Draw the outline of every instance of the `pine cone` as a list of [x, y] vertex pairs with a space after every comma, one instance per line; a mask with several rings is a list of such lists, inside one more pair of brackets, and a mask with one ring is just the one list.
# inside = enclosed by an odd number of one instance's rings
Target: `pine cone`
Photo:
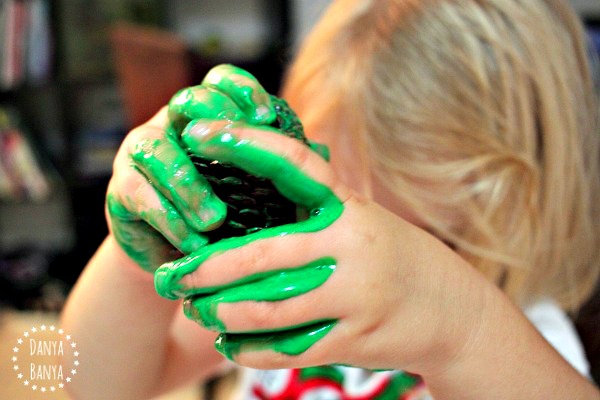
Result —
[[[212, 243], [225, 238], [243, 236], [267, 228], [281, 225], [296, 222], [296, 205], [279, 193], [270, 180], [254, 176], [232, 165], [191, 155], [192, 160], [201, 174], [207, 179], [216, 195], [227, 204], [227, 217], [223, 224], [215, 230], [204, 233]], [[280, 130], [283, 134], [301, 141], [308, 146], [301, 122], [295, 113], [289, 106], [286, 101], [275, 96], [270, 95], [277, 117], [272, 126]]]

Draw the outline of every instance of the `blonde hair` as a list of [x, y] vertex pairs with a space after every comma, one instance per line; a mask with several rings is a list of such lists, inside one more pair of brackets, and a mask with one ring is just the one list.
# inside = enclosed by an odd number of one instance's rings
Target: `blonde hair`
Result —
[[[410, 207], [438, 237], [453, 244], [458, 252], [522, 306], [544, 297], [552, 297], [568, 309], [575, 309], [591, 293], [600, 271], [600, 217], [599, 138], [596, 104], [582, 24], [564, 0], [338, 0], [333, 4], [305, 42], [288, 73], [282, 94], [299, 113], [309, 133], [318, 133], [318, 139], [330, 145], [333, 163], [351, 148], [358, 173], [371, 175]], [[446, 216], [449, 208], [461, 223]]]

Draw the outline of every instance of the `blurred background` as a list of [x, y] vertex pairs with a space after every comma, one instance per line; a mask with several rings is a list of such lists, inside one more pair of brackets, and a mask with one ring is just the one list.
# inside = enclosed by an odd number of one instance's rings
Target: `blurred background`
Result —
[[107, 232], [103, 211], [104, 194], [117, 148], [128, 130], [149, 118], [180, 88], [198, 83], [210, 67], [222, 62], [230, 62], [245, 68], [258, 77], [269, 92], [277, 93], [283, 69], [294, 52], [295, 44], [326, 5], [328, 1], [256, 0], [237, 1], [233, 0], [1, 0], [0, 5], [0, 221], [0, 301], [21, 309], [55, 309], [66, 289], [75, 281], [86, 262]]
[[[103, 211], [105, 190], [111, 173], [112, 160], [121, 141], [128, 131], [155, 113], [179, 88], [199, 83], [210, 67], [223, 62], [233, 63], [253, 73], [272, 94], [278, 92], [283, 72], [303, 37], [330, 1], [323, 0], [0, 0], [0, 312], [0, 338], [13, 339], [6, 332], [12, 324], [29, 324], [30, 318], [55, 318], [68, 292], [86, 263], [107, 232]], [[596, 44], [600, 49], [600, 0], [571, 0]], [[584, 318], [579, 323], [583, 334], [600, 329]], [[589, 346], [589, 354], [600, 358], [598, 338]], [[0, 370], [0, 387], [15, 379], [12, 375], [4, 382], [4, 364]]]

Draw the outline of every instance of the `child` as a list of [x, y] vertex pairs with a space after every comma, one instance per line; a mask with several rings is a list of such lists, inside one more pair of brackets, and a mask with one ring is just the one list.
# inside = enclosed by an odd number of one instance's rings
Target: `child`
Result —
[[[213, 345], [247, 372], [239, 395], [248, 398], [313, 398], [317, 399], [420, 398], [451, 399], [600, 398], [600, 393], [585, 376], [586, 362], [565, 311], [574, 310], [587, 298], [597, 278], [600, 243], [597, 220], [600, 201], [597, 112], [581, 25], [564, 0], [335, 1], [308, 39], [288, 73], [283, 95], [297, 112], [311, 138], [330, 147], [331, 163], [302, 144], [266, 128], [274, 113], [265, 91], [246, 72], [225, 66], [211, 71], [202, 86], [184, 91], [147, 123], [133, 130], [121, 146], [108, 190], [107, 207], [111, 233], [85, 269], [64, 310], [62, 325], [79, 343], [81, 367], [69, 387], [75, 398], [146, 398], [221, 372], [226, 364]], [[221, 224], [225, 207], [192, 165], [185, 151], [231, 163], [269, 178], [294, 202], [314, 212], [307, 220], [208, 245], [203, 233]], [[556, 350], [538, 333], [526, 316], [551, 340]]]

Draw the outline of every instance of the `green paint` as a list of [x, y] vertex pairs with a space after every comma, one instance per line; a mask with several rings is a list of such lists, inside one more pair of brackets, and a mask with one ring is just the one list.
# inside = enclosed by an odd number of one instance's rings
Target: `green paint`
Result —
[[[199, 118], [218, 119], [232, 121], [249, 121], [257, 123], [272, 123], [276, 116], [271, 101], [272, 96], [268, 95], [252, 75], [241, 69], [230, 65], [216, 66], [208, 75], [203, 85], [183, 89], [173, 96], [168, 106], [171, 123], [166, 127], [166, 138], [141, 141], [130, 156], [136, 167], [157, 188], [164, 210], [146, 210], [134, 216], [125, 204], [120, 204], [112, 197], [108, 206], [118, 242], [124, 247], [129, 255], [147, 270], [155, 270], [158, 261], [168, 259], [166, 254], [157, 255], [160, 251], [153, 247], [166, 244], [157, 232], [151, 232], [149, 226], [154, 227], [185, 255], [191, 253], [206, 245], [206, 237], [190, 230], [203, 231], [214, 229], [226, 216], [226, 205], [213, 194], [209, 184], [197, 171], [180, 145], [180, 134], [189, 121]], [[322, 218], [311, 225], [305, 224], [297, 232], [311, 231], [327, 225]], [[285, 234], [280, 231], [272, 234]]]
[[207, 158], [213, 158], [228, 162], [257, 176], [271, 179], [277, 189], [291, 201], [311, 211], [307, 219], [299, 222], [266, 229], [241, 237], [224, 239], [201, 249], [183, 258], [163, 265], [155, 272], [155, 286], [158, 293], [165, 298], [174, 299], [200, 294], [206, 289], [192, 287], [187, 288], [180, 282], [183, 277], [193, 272], [205, 261], [214, 254], [243, 246], [256, 240], [291, 234], [314, 232], [324, 229], [333, 223], [343, 212], [343, 204], [328, 187], [307, 176], [293, 164], [278, 155], [257, 147], [248, 141], [240, 140], [226, 130], [204, 140], [188, 134], [191, 124], [182, 135], [183, 140], [193, 152]]
[[[323, 203], [334, 202], [342, 205], [328, 187], [319, 183], [308, 177], [296, 166], [279, 155], [258, 147], [248, 140], [239, 140], [232, 131], [236, 126], [235, 122], [219, 131], [205, 137], [189, 134], [194, 125], [192, 123], [182, 134], [182, 142], [188, 147], [190, 151], [203, 157], [217, 159], [221, 162], [228, 162], [256, 176], [271, 179], [278, 191], [292, 201], [308, 209], [319, 208]], [[273, 129], [265, 127], [259, 127], [255, 129], [273, 132]]]
[[308, 140], [309, 147], [316, 153], [320, 155], [324, 160], [329, 161], [330, 161], [330, 151], [328, 146], [327, 145]]
[[276, 114], [272, 104], [270, 95], [263, 88], [253, 75], [244, 70], [229, 64], [221, 64], [211, 69], [203, 80], [200, 85], [184, 88], [177, 92], [171, 99], [168, 105], [168, 115], [174, 131], [173, 137], [177, 140], [178, 135], [191, 120], [198, 119], [205, 119], [235, 121], [245, 121], [255, 125], [269, 125], [275, 120]]
[[278, 129], [287, 136], [292, 137], [300, 141], [305, 145], [309, 145], [305, 135], [302, 123], [296, 113], [291, 108], [285, 99], [270, 95], [272, 104], [276, 114], [276, 121], [271, 125]]
[[113, 195], [109, 194], [106, 200], [108, 213], [110, 217], [114, 237], [126, 254], [143, 269], [152, 273], [152, 253], [145, 244], [146, 240], [140, 240], [149, 233], [140, 226], [143, 222], [138, 219], [131, 213], [119, 202], [115, 199]]
[[301, 267], [261, 273], [259, 277], [249, 276], [254, 281], [247, 283], [248, 278], [243, 279], [247, 282], [240, 284], [240, 280], [228, 285], [225, 289], [219, 288], [211, 288], [219, 291], [213, 295], [199, 297], [187, 299], [184, 304], [184, 311], [187, 317], [202, 324], [204, 327], [222, 332], [226, 329], [224, 325], [217, 317], [219, 304], [246, 301], [280, 301], [301, 295], [321, 286], [335, 270], [335, 260], [328, 258], [323, 258]]
[[[234, 137], [231, 132], [221, 132], [207, 139], [196, 138], [188, 133], [195, 125], [194, 120], [226, 120], [234, 127], [238, 121], [264, 126], [273, 124], [277, 116], [272, 99], [250, 73], [230, 65], [221, 65], [211, 70], [201, 85], [180, 90], [169, 102], [168, 109], [170, 123], [166, 128], [167, 139], [163, 142], [141, 143], [132, 158], [138, 167], [178, 209], [182, 210], [192, 226], [199, 230], [212, 229], [226, 216], [221, 202], [213, 201], [212, 191], [204, 179], [189, 169], [187, 151], [207, 159], [232, 164], [256, 176], [270, 179], [281, 194], [308, 211], [308, 217], [296, 223], [265, 229], [240, 237], [225, 239], [209, 245], [199, 245], [198, 240], [182, 240], [180, 247], [196, 250], [181, 259], [164, 264], [155, 272], [155, 288], [162, 297], [174, 299], [202, 294], [205, 296], [186, 300], [189, 315], [211, 327], [225, 329], [217, 318], [217, 308], [219, 303], [251, 300], [256, 301], [276, 301], [303, 294], [319, 286], [328, 279], [335, 266], [331, 258], [328, 265], [317, 266], [321, 260], [300, 268], [279, 271], [273, 275], [257, 274], [217, 288], [184, 287], [180, 279], [198, 269], [204, 261], [216, 254], [246, 245], [254, 241], [284, 235], [319, 231], [331, 225], [343, 213], [343, 205], [330, 189], [307, 176], [294, 165], [277, 155]], [[258, 333], [221, 334], [216, 344], [217, 348], [230, 358], [241, 351], [268, 349], [294, 356], [305, 351], [329, 332], [337, 321], [321, 321], [284, 330]], [[136, 243], [145, 241], [150, 231], [150, 225], [124, 224], [119, 234], [129, 251], [146, 264], [152, 265], [153, 261], [143, 259], [143, 255], [151, 253], [149, 245], [139, 247]], [[166, 223], [163, 216], [157, 217], [148, 212], [142, 217], [153, 225], [160, 227]], [[311, 149], [329, 160], [327, 148], [309, 142]], [[182, 228], [175, 213], [168, 225], [177, 232]], [[190, 203], [187, 193], [198, 191], [199, 201]], [[180, 148], [176, 150], [157, 151], [162, 146]], [[192, 210], [209, 213], [196, 218]], [[126, 208], [117, 203], [113, 208], [119, 212]], [[132, 240], [126, 236], [140, 235], [140, 239]]]
[[247, 120], [247, 117], [237, 104], [232, 99], [222, 92], [214, 88], [199, 85], [182, 89], [175, 94], [168, 104], [168, 115], [175, 132], [181, 132], [186, 125], [192, 120], [200, 118], [205, 118], [215, 120], [225, 120], [230, 121]]
[[[257, 240], [286, 235], [320, 231], [335, 222], [343, 212], [343, 204], [329, 188], [307, 176], [295, 165], [278, 155], [255, 146], [251, 142], [237, 139], [232, 133], [226, 130], [204, 138], [199, 138], [189, 134], [189, 130], [195, 125], [191, 122], [182, 134], [182, 142], [194, 153], [206, 158], [230, 163], [256, 176], [267, 178], [271, 180], [279, 192], [300, 206], [309, 210], [308, 218], [299, 222], [266, 229], [241, 237], [224, 239], [176, 261], [162, 265], [155, 273], [155, 286], [158, 293], [165, 298], [174, 299], [206, 293], [214, 292], [215, 288], [185, 287], [181, 282], [182, 277], [196, 271], [210, 256], [232, 249], [241, 247]], [[260, 333], [222, 334], [216, 342], [217, 349], [230, 358], [241, 351], [251, 351], [268, 349], [294, 356], [303, 352], [328, 333], [336, 322], [329, 321], [306, 327], [300, 327], [279, 332], [273, 331]], [[225, 329], [216, 317], [218, 301], [214, 303], [199, 300], [192, 311], [193, 303], [188, 306], [192, 317], [215, 329]], [[255, 289], [242, 293], [229, 292], [232, 298], [254, 300], [262, 298], [259, 290]], [[235, 283], [235, 285], [256, 281], [265, 277], [253, 275]], [[315, 277], [314, 281], [308, 282], [309, 287], [320, 279], [327, 279], [324, 272], [320, 277]], [[299, 289], [303, 283], [296, 283]], [[294, 275], [287, 275], [284, 279]]]
[[107, 197], [107, 208], [111, 221], [112, 231], [115, 239], [128, 256], [143, 269], [149, 272], [153, 272], [162, 264], [173, 257], [168, 254], [172, 248], [162, 234], [153, 228], [146, 222], [126, 209], [121, 203], [116, 200], [111, 193]]
[[422, 382], [420, 378], [414, 375], [412, 375], [402, 372], [400, 372], [392, 376], [391, 380], [381, 393], [374, 397], [374, 400], [396, 400], [400, 398], [409, 391], [414, 389], [418, 385]]
[[[165, 198], [161, 194], [157, 194], [161, 203], [161, 208], [139, 211], [140, 218], [165, 237], [170, 243], [184, 254], [189, 254], [200, 249], [208, 243], [207, 237], [197, 232], [187, 224], [183, 217], [175, 207]], [[128, 203], [133, 204], [132, 199]]]
[[253, 75], [238, 67], [228, 64], [221, 64], [211, 69], [202, 81], [201, 85], [211, 87], [226, 93], [243, 111], [246, 117], [248, 122], [258, 125], [269, 125], [275, 120], [276, 115], [271, 102], [271, 98]]
[[185, 151], [171, 138], [161, 139], [150, 139], [139, 141], [130, 156], [135, 166], [152, 184], [163, 196], [171, 201], [176, 209], [180, 211], [191, 226], [198, 231], [206, 231], [220, 225], [225, 218], [226, 212], [226, 205], [213, 192], [208, 182], [197, 170]]
[[215, 343], [216, 349], [222, 354], [231, 360], [242, 351], [245, 352], [270, 350], [292, 356], [300, 355], [307, 350], [331, 331], [338, 322], [329, 320], [327, 321], [321, 321], [310, 325], [298, 327], [284, 331], [249, 334], [239, 334], [223, 333], [219, 335]]
[[333, 366], [317, 366], [315, 367], [309, 367], [301, 369], [299, 379], [305, 382], [312, 379], [325, 379], [341, 384], [343, 383], [344, 377], [343, 373], [337, 368]]

